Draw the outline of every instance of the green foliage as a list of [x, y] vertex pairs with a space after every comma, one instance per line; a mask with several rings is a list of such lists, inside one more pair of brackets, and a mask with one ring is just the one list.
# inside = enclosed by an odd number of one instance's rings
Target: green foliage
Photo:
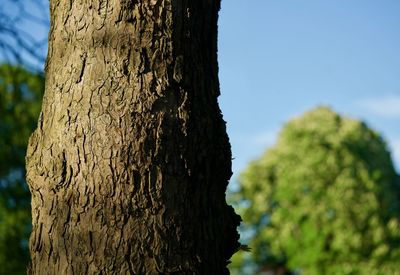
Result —
[[378, 134], [359, 121], [340, 116], [328, 108], [321, 107], [287, 123], [281, 132], [276, 145], [270, 149], [259, 159], [251, 163], [240, 177], [240, 192], [234, 194], [241, 215], [244, 221], [244, 231], [250, 234], [249, 245], [252, 249], [253, 254], [238, 254], [234, 260], [234, 265], [254, 263], [259, 269], [268, 266], [285, 266], [292, 270], [305, 274], [400, 274], [400, 220], [400, 191], [398, 181], [386, 144]]
[[25, 154], [28, 139], [36, 124], [40, 108], [40, 104], [44, 87], [44, 80], [42, 75], [32, 73], [20, 67], [8, 65], [0, 65], [0, 274], [26, 274], [26, 265], [29, 260], [28, 241], [31, 221], [30, 212], [30, 194], [25, 181]]

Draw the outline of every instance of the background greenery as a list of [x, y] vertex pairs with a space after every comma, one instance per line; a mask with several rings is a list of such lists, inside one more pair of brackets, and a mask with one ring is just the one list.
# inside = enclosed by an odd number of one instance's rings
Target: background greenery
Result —
[[25, 181], [25, 155], [28, 138], [36, 125], [44, 86], [44, 80], [42, 75], [28, 71], [19, 66], [1, 65], [0, 70], [0, 188], [0, 274], [26, 274], [26, 266], [29, 259], [28, 242], [31, 226], [30, 203], [30, 194]]
[[378, 133], [371, 129], [363, 122], [340, 116], [328, 108], [320, 107], [286, 124], [281, 131], [276, 145], [271, 148], [259, 159], [252, 162], [240, 176], [240, 191], [232, 196], [244, 221], [243, 226], [244, 238], [252, 249], [252, 253], [239, 253], [233, 258], [232, 270], [242, 274], [264, 270], [278, 270], [308, 274], [400, 274], [400, 229], [399, 225], [400, 203], [399, 179], [395, 172], [386, 144]]

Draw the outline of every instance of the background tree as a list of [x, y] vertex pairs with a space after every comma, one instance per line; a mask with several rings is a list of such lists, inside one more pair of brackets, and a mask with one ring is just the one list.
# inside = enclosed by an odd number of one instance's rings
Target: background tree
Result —
[[36, 72], [42, 72], [46, 46], [48, 23], [48, 6], [45, 0], [2, 0], [0, 11], [0, 64], [8, 63], [14, 65], [0, 65], [0, 274], [25, 274], [27, 264], [29, 260], [28, 239], [31, 228], [30, 195], [25, 180], [25, 155], [27, 143], [30, 134], [33, 130], [39, 114], [41, 98], [44, 90], [44, 80], [42, 75]]
[[28, 139], [36, 124], [39, 113], [42, 94], [44, 90], [44, 80], [42, 75], [30, 72], [18, 66], [0, 65], [0, 72], [0, 274], [26, 274], [26, 267], [29, 260], [28, 239], [31, 229], [30, 198], [30, 194], [25, 181], [25, 156]]
[[[247, 259], [261, 269], [276, 266], [285, 266], [305, 274], [396, 274], [400, 268], [400, 237], [399, 216], [400, 212], [399, 185], [386, 144], [378, 134], [359, 121], [340, 116], [328, 108], [321, 107], [291, 121], [285, 125], [276, 144], [259, 159], [251, 163], [240, 177], [240, 192], [236, 194], [247, 233], [251, 235], [249, 244], [253, 252]], [[245, 260], [246, 256], [237, 256], [236, 261]]]
[[46, 88], [38, 127], [30, 139], [27, 155], [27, 178], [32, 195], [33, 230], [30, 245], [32, 260], [31, 274], [227, 274], [226, 263], [238, 246], [236, 229], [239, 219], [225, 200], [225, 192], [231, 173], [231, 153], [225, 126], [217, 101], [219, 90], [217, 58], [217, 16], [220, 5], [218, 0], [184, 1], [161, 0], [157, 1], [72, 1], [50, 0], [51, 26], [49, 41], [49, 52], [46, 65]]

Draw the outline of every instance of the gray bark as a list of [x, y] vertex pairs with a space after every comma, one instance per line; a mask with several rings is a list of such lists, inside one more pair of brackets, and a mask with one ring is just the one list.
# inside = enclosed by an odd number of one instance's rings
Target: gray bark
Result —
[[30, 242], [32, 260], [29, 273], [37, 274], [225, 274], [227, 262], [238, 246], [238, 235], [236, 229], [240, 219], [225, 201], [226, 186], [231, 175], [231, 153], [225, 126], [217, 101], [219, 90], [217, 56], [217, 18], [220, 0], [126, 0], [72, 1], [50, 0], [51, 24], [46, 72], [46, 89], [38, 127], [30, 139], [27, 157], [27, 179], [32, 195], [33, 230]]

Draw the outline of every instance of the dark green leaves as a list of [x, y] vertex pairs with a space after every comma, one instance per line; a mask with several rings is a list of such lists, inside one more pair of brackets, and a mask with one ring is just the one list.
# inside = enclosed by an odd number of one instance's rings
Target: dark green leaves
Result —
[[25, 182], [25, 155], [28, 139], [36, 124], [40, 109], [40, 104], [44, 87], [44, 79], [42, 75], [32, 73], [20, 67], [1, 64], [0, 69], [0, 274], [26, 274], [26, 265], [29, 259], [28, 242], [31, 221], [30, 214], [30, 196], [28, 188]]

